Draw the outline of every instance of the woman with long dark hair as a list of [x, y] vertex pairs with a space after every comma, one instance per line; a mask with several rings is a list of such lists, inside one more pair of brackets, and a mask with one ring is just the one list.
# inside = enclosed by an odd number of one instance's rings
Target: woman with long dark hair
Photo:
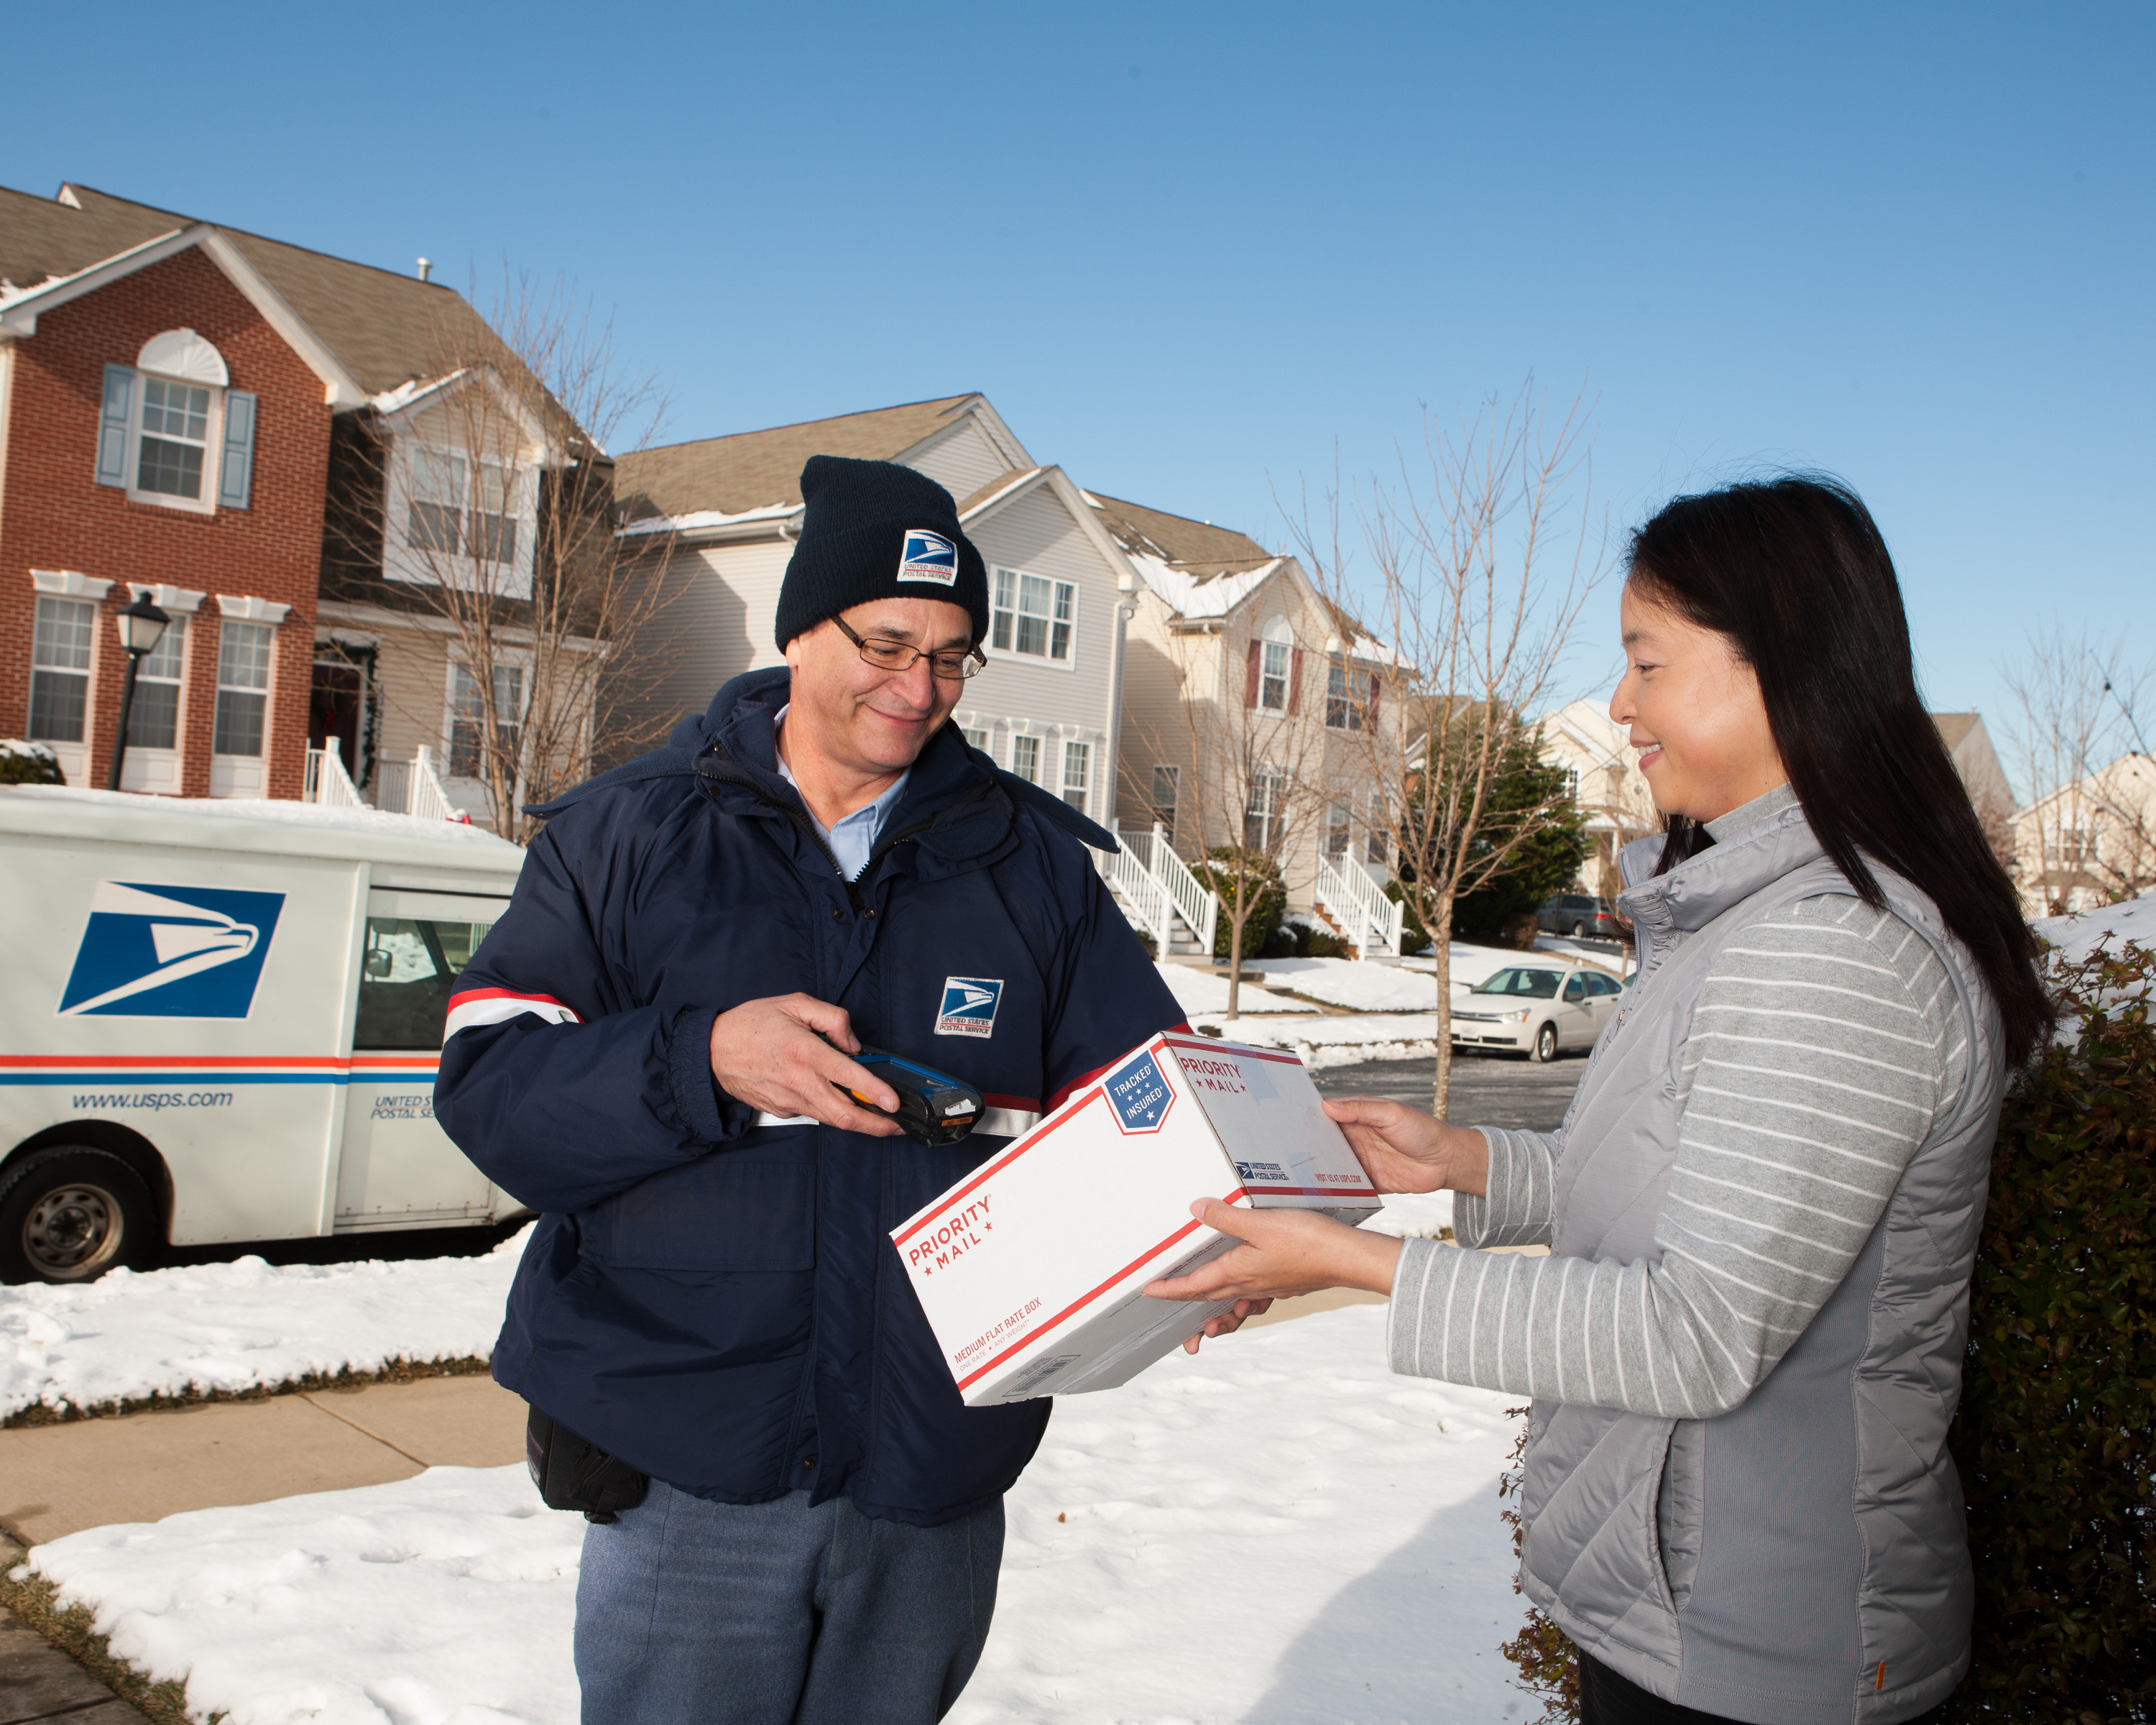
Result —
[[1463, 1245], [1548, 1245], [1543, 1258], [1390, 1240], [1302, 1214], [1197, 1206], [1206, 1223], [1247, 1243], [1160, 1295], [1244, 1301], [1220, 1332], [1270, 1297], [1343, 1284], [1390, 1293], [1394, 1369], [1534, 1396], [1522, 1502], [1523, 1589], [1578, 1645], [1588, 1725], [1648, 1721], [1899, 1724], [1934, 1711], [1969, 1666], [1972, 1586], [1958, 1484], [1945, 1441], [1959, 1390], [1969, 1285], [2006, 1075], [2046, 1032], [2051, 1016], [2018, 902], [1917, 691], [1907, 621], [1888, 550], [1861, 501], [1838, 482], [1794, 476], [1676, 500], [1633, 536], [1622, 610], [1628, 669], [1614, 699], [1666, 825], [1621, 855], [1640, 967], [1557, 1133], [1454, 1127], [1386, 1101], [1328, 1102], [1381, 1190], [1453, 1190]]

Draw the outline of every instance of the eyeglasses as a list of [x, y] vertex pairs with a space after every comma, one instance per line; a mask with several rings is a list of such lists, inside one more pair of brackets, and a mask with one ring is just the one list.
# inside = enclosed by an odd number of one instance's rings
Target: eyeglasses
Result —
[[925, 651], [898, 640], [878, 637], [861, 638], [835, 615], [830, 619], [844, 636], [858, 648], [862, 660], [881, 670], [896, 673], [908, 670], [922, 658], [929, 660], [932, 677], [945, 680], [960, 680], [973, 677], [985, 668], [986, 660], [978, 649]]

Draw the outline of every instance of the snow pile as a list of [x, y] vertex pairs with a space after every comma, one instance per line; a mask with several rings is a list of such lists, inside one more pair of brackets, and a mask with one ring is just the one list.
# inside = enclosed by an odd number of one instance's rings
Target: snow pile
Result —
[[88, 1285], [0, 1286], [0, 1418], [40, 1404], [55, 1409], [212, 1390], [239, 1392], [347, 1368], [370, 1373], [400, 1358], [414, 1362], [490, 1357], [530, 1228], [482, 1256], [277, 1268], [251, 1255], [234, 1262], [135, 1274], [121, 1268]]
[[[1394, 1377], [1384, 1368], [1383, 1307], [1362, 1305], [1266, 1327], [1165, 1360], [1125, 1388], [1060, 1402], [1039, 1455], [1008, 1501], [1009, 1527], [994, 1629], [979, 1671], [950, 1717], [953, 1725], [1259, 1719], [1275, 1722], [1502, 1721], [1532, 1712], [1497, 1648], [1523, 1620], [1494, 1487], [1517, 1430], [1503, 1394]], [[94, 1611], [115, 1652], [159, 1678], [186, 1677], [195, 1715], [228, 1712], [232, 1725], [574, 1724], [578, 1707], [569, 1646], [581, 1520], [543, 1511], [521, 1467], [481, 1471], [436, 1468], [408, 1481], [80, 1532], [38, 1548], [30, 1561]]]
[[2115, 953], [2125, 941], [2135, 941], [2146, 949], [2156, 952], [2156, 891], [2119, 904], [2033, 922], [2030, 927], [2056, 949], [2058, 961], [2071, 964], [2089, 956], [2098, 946], [2108, 944]]
[[1296, 1051], [1310, 1069], [1319, 1070], [1370, 1061], [1434, 1055], [1439, 1024], [1435, 1014], [1376, 1014], [1353, 1015], [1241, 1017], [1231, 1022], [1218, 1014], [1194, 1014], [1193, 1029], [1219, 1030], [1224, 1040]]

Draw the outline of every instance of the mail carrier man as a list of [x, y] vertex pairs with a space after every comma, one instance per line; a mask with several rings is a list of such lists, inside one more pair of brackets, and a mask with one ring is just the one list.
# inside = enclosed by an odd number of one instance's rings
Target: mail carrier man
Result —
[[[998, 770], [947, 721], [989, 623], [984, 567], [942, 486], [899, 465], [814, 456], [802, 474], [804, 525], [779, 598], [777, 634], [787, 665], [736, 678], [663, 749], [562, 797], [528, 855], [513, 901], [459, 981], [436, 1091], [438, 1118], [488, 1176], [544, 1215], [516, 1280], [494, 1375], [550, 1417], [651, 1478], [644, 1502], [586, 1533], [574, 1645], [586, 1725], [934, 1720], [954, 1702], [979, 1656], [995, 1597], [1005, 1493], [1040, 1440], [1049, 1403], [965, 1409], [886, 1234], [1137, 1043], [1183, 1018], [1088, 858], [1109, 836], [1046, 793]], [[984, 1093], [983, 1127], [953, 1147], [924, 1149], [835, 1087], [848, 1083], [885, 1106], [896, 1099], [844, 1055], [867, 1043], [953, 1073]]]

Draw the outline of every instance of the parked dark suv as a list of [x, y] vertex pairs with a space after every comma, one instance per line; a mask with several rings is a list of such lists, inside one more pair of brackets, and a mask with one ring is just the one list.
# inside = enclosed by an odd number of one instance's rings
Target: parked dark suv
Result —
[[1546, 901], [1537, 914], [1537, 927], [1544, 932], [1571, 936], [1620, 937], [1621, 926], [1610, 900], [1580, 894], [1558, 894]]

